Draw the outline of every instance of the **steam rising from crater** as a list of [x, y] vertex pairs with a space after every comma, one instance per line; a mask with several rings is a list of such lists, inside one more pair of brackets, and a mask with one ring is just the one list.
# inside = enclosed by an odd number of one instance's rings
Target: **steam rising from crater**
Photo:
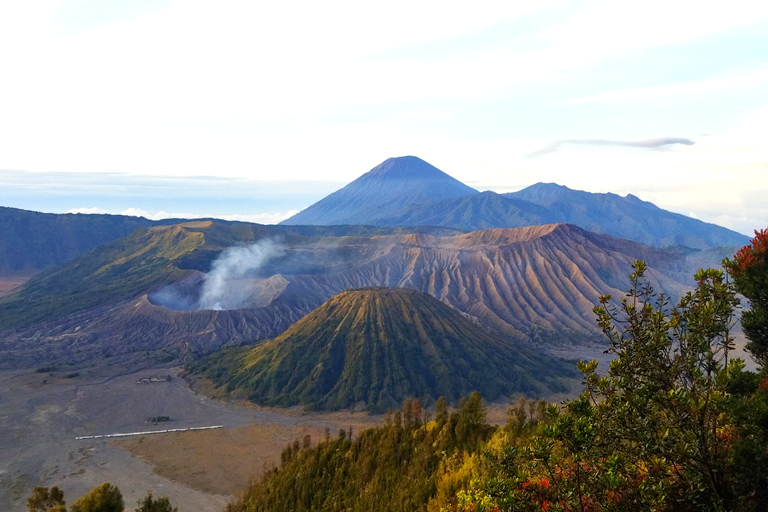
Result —
[[271, 258], [280, 256], [284, 252], [282, 247], [272, 240], [266, 239], [245, 247], [232, 247], [224, 250], [218, 258], [213, 262], [211, 271], [207, 274], [203, 283], [197, 309], [229, 310], [246, 307], [252, 298], [253, 292], [245, 278], [249, 277]]

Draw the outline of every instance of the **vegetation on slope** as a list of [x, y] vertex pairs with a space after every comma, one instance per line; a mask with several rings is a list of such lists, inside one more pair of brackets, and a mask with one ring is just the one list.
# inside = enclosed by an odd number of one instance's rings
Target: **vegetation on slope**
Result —
[[54, 269], [38, 274], [16, 292], [0, 301], [0, 329], [20, 325], [27, 325], [131, 298], [161, 285], [181, 278], [186, 274], [173, 265], [173, 261], [190, 252], [204, 243], [203, 234], [190, 231], [181, 226], [170, 226], [138, 230], [130, 235], [93, 250]]
[[[69, 509], [69, 512], [124, 512], [124, 502], [122, 494], [117, 487], [106, 482], [95, 487], [84, 495], [76, 499]], [[33, 491], [27, 501], [27, 512], [67, 512], [66, 504], [63, 491], [56, 486], [50, 488], [38, 486]], [[167, 497], [154, 498], [150, 491], [146, 496], [138, 501], [138, 507], [134, 512], [178, 512], [178, 508], [173, 506]]]
[[755, 231], [755, 237], [750, 244], [739, 250], [734, 257], [733, 261], [727, 259], [724, 264], [733, 278], [737, 290], [748, 299], [750, 308], [742, 314], [742, 325], [744, 332], [749, 339], [746, 348], [752, 355], [764, 368], [768, 368], [768, 228], [760, 231]]
[[454, 402], [471, 391], [478, 390], [491, 400], [514, 393], [537, 395], [567, 390], [566, 377], [574, 375], [566, 363], [537, 353], [478, 326], [433, 297], [415, 290], [370, 288], [345, 291], [333, 297], [278, 337], [252, 348], [228, 349], [191, 364], [188, 369], [211, 380], [226, 393], [244, 396], [257, 403], [288, 406], [298, 404], [325, 409], [336, 409], [362, 405], [373, 411], [381, 411], [394, 407], [407, 397], [418, 397], [425, 403], [433, 403], [441, 395]]
[[[437, 408], [434, 421], [420, 425], [412, 420], [412, 403], [405, 404], [403, 415], [381, 428], [364, 432], [352, 442], [344, 436], [312, 448], [301, 448], [297, 442], [285, 451], [282, 467], [266, 475], [229, 506], [228, 512], [245, 512], [293, 509], [311, 511], [401, 510], [498, 512], [533, 511], [561, 512], [680, 511], [765, 512], [768, 508], [768, 367], [756, 373], [745, 371], [743, 361], [729, 357], [736, 291], [719, 270], [704, 270], [697, 273], [698, 286], [671, 308], [663, 296], [656, 295], [645, 278], [645, 264], [638, 262], [631, 277], [632, 285], [619, 310], [612, 309], [606, 296], [594, 310], [616, 356], [605, 375], [597, 375], [597, 362], [578, 364], [587, 384], [583, 394], [561, 407], [521, 401], [509, 409], [507, 426], [497, 429], [475, 420], [467, 431], [448, 424], [442, 404]], [[754, 271], [735, 280], [738, 288], [755, 296], [765, 292], [765, 251], [759, 238], [735, 259], [740, 271], [757, 265]], [[410, 414], [409, 429], [399, 425], [405, 414]], [[760, 343], [751, 346], [756, 356], [762, 355]], [[467, 442], [463, 432], [480, 432]]]
[[371, 512], [410, 511], [423, 510], [424, 506], [437, 490], [438, 471], [444, 458], [462, 457], [465, 451], [476, 451], [495, 430], [485, 422], [485, 410], [479, 394], [475, 393], [462, 403], [457, 411], [449, 415], [442, 400], [438, 405], [434, 421], [430, 421], [418, 401], [405, 401], [402, 411], [389, 416], [384, 426], [365, 430], [355, 437], [352, 432], [340, 431], [336, 439], [327, 439], [313, 449], [308, 439], [302, 444], [297, 440], [283, 451], [281, 468], [265, 474], [263, 478], [246, 489], [240, 498], [227, 507], [227, 512], [244, 512], [288, 510], [296, 512], [325, 510], [330, 511], [355, 510]]
[[84, 252], [103, 244], [127, 235], [139, 228], [149, 227], [157, 223], [141, 217], [116, 215], [54, 214], [42, 213], [4, 207], [0, 207], [0, 275], [28, 275], [63, 263], [78, 256]]

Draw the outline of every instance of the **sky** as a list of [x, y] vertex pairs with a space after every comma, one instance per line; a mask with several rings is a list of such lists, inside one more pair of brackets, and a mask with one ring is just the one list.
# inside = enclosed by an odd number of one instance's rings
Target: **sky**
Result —
[[208, 216], [268, 223], [278, 221], [316, 201], [392, 156], [416, 155], [478, 190], [515, 191], [537, 182], [554, 182], [579, 190], [633, 194], [668, 209], [749, 234], [768, 225], [768, 2], [617, 1], [457, 2], [262, 1], [244, 0], [38, 0], [0, 4], [0, 205], [43, 211], [141, 214], [151, 218]]

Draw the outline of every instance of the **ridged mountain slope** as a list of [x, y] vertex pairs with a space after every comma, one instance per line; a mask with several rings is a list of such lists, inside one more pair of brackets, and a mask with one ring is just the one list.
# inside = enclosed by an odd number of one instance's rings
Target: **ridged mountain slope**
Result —
[[555, 222], [548, 209], [528, 202], [504, 196], [491, 191], [486, 191], [469, 196], [431, 201], [409, 205], [394, 215], [377, 219], [371, 222], [375, 225], [392, 226], [435, 226], [452, 227], [470, 231], [497, 228], [511, 228], [545, 224]]
[[0, 207], [0, 275], [29, 275], [46, 268], [59, 265], [95, 247], [127, 235], [139, 228], [152, 226], [156, 223], [145, 218], [119, 215], [53, 214], [36, 212], [4, 207]]
[[192, 252], [204, 243], [204, 234], [187, 229], [191, 227], [211, 226], [209, 222], [142, 228], [128, 236], [105, 244], [61, 265], [36, 275], [22, 287], [0, 300], [0, 329], [14, 326], [34, 324], [41, 321], [56, 319], [68, 314], [134, 298], [147, 290], [182, 279], [188, 274], [173, 264], [174, 261]]
[[299, 404], [324, 409], [335, 409], [360, 406], [379, 412], [396, 407], [407, 397], [416, 397], [429, 404], [442, 395], [453, 402], [475, 390], [491, 401], [515, 393], [534, 395], [567, 390], [563, 377], [574, 375], [568, 364], [533, 352], [475, 324], [433, 297], [413, 290], [370, 288], [345, 291], [333, 297], [302, 319], [280, 336], [250, 349], [235, 349], [213, 354], [189, 366], [191, 371], [209, 378], [229, 394], [244, 395], [256, 403], [287, 406]]
[[682, 246], [697, 249], [706, 249], [723, 246], [742, 246], [749, 242], [749, 237], [720, 226], [661, 209], [652, 203], [642, 200], [631, 194], [623, 197], [612, 193], [593, 193], [575, 190], [552, 183], [537, 183], [518, 192], [503, 194], [507, 197], [526, 201], [547, 208], [553, 221], [572, 223], [590, 231], [628, 239], [656, 247]]
[[289, 282], [281, 297], [289, 303], [315, 307], [332, 295], [346, 289], [370, 286], [410, 288], [425, 292], [456, 308], [521, 339], [556, 333], [555, 339], [572, 340], [599, 335], [591, 310], [603, 294], [622, 296], [633, 261], [641, 258], [649, 263], [651, 278], [658, 289], [676, 295], [681, 294], [692, 275], [684, 257], [663, 252], [629, 241], [591, 233], [569, 224], [552, 224], [522, 228], [485, 230], [449, 237], [410, 235], [376, 237], [348, 250], [358, 254], [353, 264], [342, 270], [308, 275], [284, 275]]
[[[591, 311], [602, 293], [622, 297], [631, 265], [637, 258], [649, 262], [649, 275], [657, 289], [677, 296], [691, 284], [693, 269], [706, 266], [683, 255], [664, 252], [629, 241], [588, 232], [572, 225], [558, 224], [512, 229], [495, 229], [442, 237], [446, 230], [406, 234], [387, 234], [402, 228], [356, 229], [357, 236], [322, 236], [323, 227], [312, 228], [209, 222], [152, 228], [98, 248], [53, 271], [41, 273], [14, 294], [0, 300], [0, 324], [14, 329], [0, 333], [0, 352], [13, 353], [16, 361], [31, 361], [38, 357], [71, 360], [71, 350], [123, 354], [165, 350], [182, 358], [200, 355], [224, 346], [256, 341], [280, 335], [288, 326], [343, 290], [371, 286], [415, 289], [429, 294], [515, 339], [547, 346], [602, 339]], [[280, 246], [281, 251], [251, 273], [227, 284], [252, 295], [229, 311], [187, 311], [199, 298], [204, 275], [225, 248], [266, 239]]]
[[287, 225], [369, 224], [375, 219], [393, 214], [410, 204], [430, 200], [468, 196], [478, 192], [417, 157], [406, 156], [388, 159], [344, 187], [281, 223]]
[[[264, 239], [273, 239], [285, 244], [307, 244], [306, 240], [319, 239], [330, 233], [331, 240], [341, 226], [267, 226], [249, 223], [201, 220], [172, 225], [141, 228], [127, 236], [104, 244], [62, 264], [37, 274], [23, 286], [0, 298], [0, 329], [17, 326], [29, 326], [42, 321], [56, 321], [64, 315], [132, 300], [141, 295], [155, 291], [158, 287], [187, 278], [193, 270], [208, 271], [213, 261], [228, 247], [249, 244]], [[402, 228], [352, 226], [341, 231], [363, 237], [404, 232]], [[308, 269], [315, 264], [312, 257], [305, 257], [300, 253], [291, 253], [291, 257], [283, 259], [281, 269]], [[426, 233], [453, 234], [456, 230], [422, 228]]]

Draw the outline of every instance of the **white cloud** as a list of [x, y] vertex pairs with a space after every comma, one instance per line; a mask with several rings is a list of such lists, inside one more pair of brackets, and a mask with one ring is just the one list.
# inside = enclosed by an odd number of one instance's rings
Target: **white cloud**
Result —
[[130, 216], [145, 217], [149, 218], [149, 213], [146, 211], [142, 209], [136, 208], [129, 208], [119, 213], [122, 215]]
[[107, 214], [111, 212], [98, 207], [85, 207], [81, 208], [68, 209], [65, 213], [70, 214]]
[[[619, 2], [591, 2], [577, 6], [561, 2], [475, 2], [471, 8], [460, 2], [390, 2], [378, 5], [350, 1], [282, 3], [235, 1], [188, 1], [123, 21], [92, 27], [74, 35], [60, 36], [51, 20], [62, 2], [5, 2], [1, 10], [0, 44], [0, 67], [9, 78], [0, 83], [0, 133], [5, 149], [0, 167], [37, 170], [190, 175], [267, 176], [278, 171], [291, 179], [316, 179], [317, 158], [338, 161], [340, 153], [354, 153], [336, 167], [326, 163], [321, 172], [330, 174], [370, 167], [375, 154], [396, 155], [399, 148], [429, 145], [429, 135], [441, 122], [433, 119], [424, 130], [410, 128], [414, 117], [425, 123], [422, 103], [442, 99], [453, 102], [501, 97], [514, 85], [563, 79], [583, 67], [633, 48], [676, 43], [760, 20], [768, 8], [737, 2], [715, 11], [690, 2], [632, 5]], [[449, 47], [436, 55], [381, 52], [427, 43], [437, 45], [539, 11], [555, 14], [574, 10], [572, 17], [542, 33], [531, 48], [515, 40], [517, 33], [477, 48]], [[329, 125], [322, 118], [367, 106], [412, 103], [413, 114], [388, 119]], [[410, 131], [408, 143], [401, 133]]]
[[[716, 203], [739, 209], [746, 190], [765, 190], [765, 114], [730, 131], [726, 125], [706, 127], [716, 135], [697, 138], [690, 133], [664, 133], [665, 119], [658, 119], [655, 137], [672, 135], [696, 138], [695, 146], [645, 154], [625, 149], [572, 147], [533, 162], [523, 156], [552, 142], [542, 128], [530, 139], [506, 135], [547, 112], [521, 113], [519, 118], [494, 118], [495, 100], [511, 101], [518, 84], [556, 84], [565, 89], [584, 70], [615, 59], [631, 58], [651, 48], [670, 47], [768, 19], [768, 4], [737, 1], [717, 5], [698, 2], [515, 2], [393, 2], [374, 4], [348, 0], [323, 2], [184, 1], [137, 17], [93, 26], [71, 35], [62, 35], [53, 20], [63, 1], [0, 2], [0, 138], [3, 142], [0, 168], [91, 173], [113, 172], [136, 175], [225, 176], [258, 179], [348, 181], [390, 156], [416, 154], [475, 187], [510, 190], [543, 180], [560, 182], [575, 188], [632, 192], [685, 212]], [[572, 102], [587, 103], [661, 98], [765, 85], [768, 77], [761, 63], [736, 68], [742, 73], [687, 81], [683, 72], [678, 83], [599, 93], [589, 87]], [[511, 20], [522, 20], [525, 27], [474, 46], [460, 44], [462, 40]], [[551, 139], [634, 138], [636, 133], [556, 133]], [[207, 212], [153, 212], [130, 209], [116, 212], [153, 217], [204, 217]], [[504, 125], [498, 132], [493, 126], [477, 126], [478, 135], [459, 134], [459, 127], [472, 122]], [[289, 213], [270, 212], [241, 218], [266, 223]], [[465, 116], [483, 102], [491, 106], [484, 116]], [[432, 44], [436, 52], [409, 52]], [[553, 133], [559, 129], [556, 117], [551, 123]]]
[[224, 220], [248, 222], [263, 224], [276, 224], [294, 215], [300, 211], [298, 210], [291, 210], [286, 212], [254, 214], [248, 215], [225, 215], [216, 217]]

